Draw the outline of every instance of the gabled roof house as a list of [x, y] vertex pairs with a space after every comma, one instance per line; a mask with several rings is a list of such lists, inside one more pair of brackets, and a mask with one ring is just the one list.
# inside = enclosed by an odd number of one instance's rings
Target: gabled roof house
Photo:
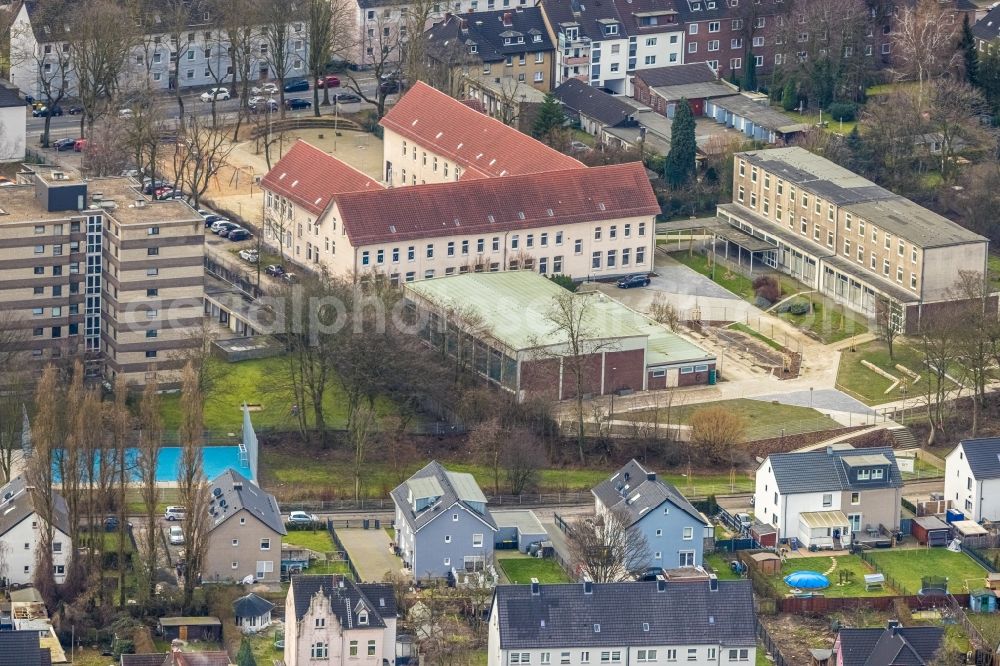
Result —
[[950, 501], [952, 508], [963, 511], [968, 519], [978, 522], [984, 520], [1000, 520], [1000, 438], [991, 437], [963, 440], [946, 456], [944, 499]]

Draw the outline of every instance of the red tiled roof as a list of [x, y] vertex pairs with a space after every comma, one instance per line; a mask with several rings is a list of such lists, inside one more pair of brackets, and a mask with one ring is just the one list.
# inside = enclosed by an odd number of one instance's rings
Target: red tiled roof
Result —
[[353, 247], [380, 243], [463, 234], [491, 233], [563, 224], [658, 214], [660, 209], [642, 163], [633, 163], [549, 172], [543, 177], [527, 175], [422, 185], [370, 192], [347, 193], [337, 196], [337, 204], [344, 226]]
[[484, 177], [493, 177], [581, 168], [585, 168], [583, 164], [510, 127], [419, 81], [391, 108], [381, 121], [382, 126], [456, 163], [467, 173], [474, 170]]
[[264, 177], [261, 182], [262, 188], [283, 196], [318, 216], [328, 207], [332, 196], [340, 193], [384, 189], [380, 183], [336, 158], [302, 140], [298, 140]]

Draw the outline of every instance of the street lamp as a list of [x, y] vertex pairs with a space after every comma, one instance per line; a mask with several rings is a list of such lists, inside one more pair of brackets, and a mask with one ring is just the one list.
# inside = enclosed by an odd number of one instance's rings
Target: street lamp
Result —
[[813, 406], [813, 394], [814, 388], [810, 386], [809, 391], [809, 407], [812, 408]]

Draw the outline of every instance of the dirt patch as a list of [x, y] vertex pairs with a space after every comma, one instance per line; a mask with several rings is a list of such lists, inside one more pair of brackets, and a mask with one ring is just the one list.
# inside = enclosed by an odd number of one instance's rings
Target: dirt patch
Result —
[[764, 616], [759, 618], [776, 644], [786, 662], [790, 664], [809, 664], [813, 661], [808, 649], [828, 649], [832, 647], [836, 635], [831, 629], [830, 619], [825, 617], [815, 618], [790, 614], [779, 614], [771, 617]]

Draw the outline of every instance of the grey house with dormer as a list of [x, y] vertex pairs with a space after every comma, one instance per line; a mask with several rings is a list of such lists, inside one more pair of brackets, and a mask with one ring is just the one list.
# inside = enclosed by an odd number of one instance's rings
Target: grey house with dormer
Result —
[[634, 459], [592, 489], [595, 500], [595, 510], [598, 515], [613, 511], [625, 518], [626, 526], [641, 533], [649, 544], [650, 558], [647, 566], [667, 569], [702, 566], [706, 541], [711, 549], [714, 535], [714, 530], [709, 520], [688, 501], [676, 487], [658, 478], [657, 474]]
[[757, 469], [754, 502], [756, 520], [776, 527], [781, 540], [796, 539], [805, 547], [844, 549], [852, 541], [880, 540], [886, 532], [899, 530], [902, 492], [902, 478], [892, 449], [886, 447], [855, 449], [847, 444], [814, 451], [771, 454]]
[[486, 497], [471, 474], [451, 472], [435, 461], [434, 460], [391, 492], [395, 508], [396, 549], [406, 567], [411, 568], [416, 579], [444, 578], [453, 572], [483, 570], [492, 559], [497, 526], [487, 507]]

